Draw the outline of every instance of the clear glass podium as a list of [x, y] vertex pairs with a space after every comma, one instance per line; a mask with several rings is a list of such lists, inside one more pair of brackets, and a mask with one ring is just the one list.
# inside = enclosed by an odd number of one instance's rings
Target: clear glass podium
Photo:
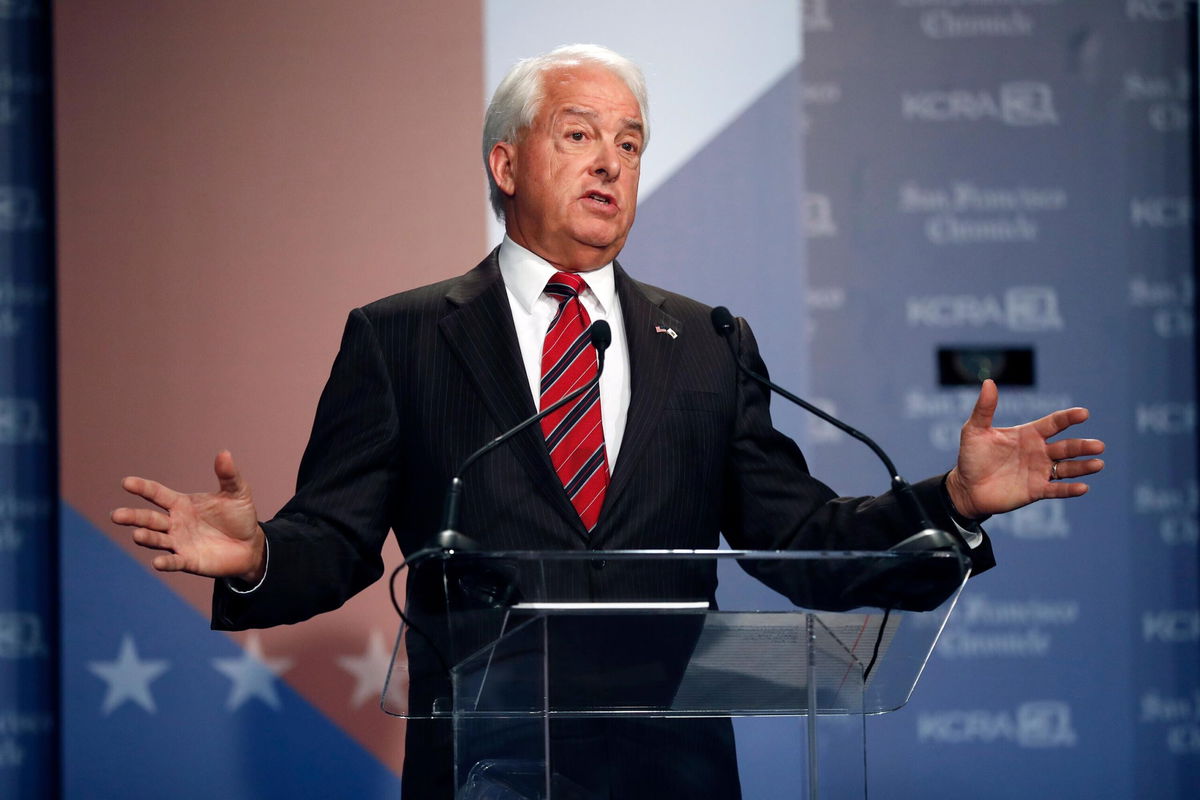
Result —
[[[865, 716], [897, 710], [908, 701], [969, 574], [969, 561], [958, 552], [711, 551], [446, 552], [414, 566], [408, 578], [408, 600], [381, 706], [388, 714], [411, 719], [448, 719], [453, 726], [455, 783], [459, 800], [572, 800], [592, 797], [588, 787], [571, 778], [553, 733], [560, 720], [770, 716], [805, 716], [806, 742], [798, 744], [797, 758], [805, 758], [806, 785], [796, 787], [795, 797], [818, 798], [822, 780], [821, 718], [841, 718], [838, 729], [855, 731], [851, 746], [862, 750], [856, 762], [865, 791]], [[717, 607], [712, 599], [718, 578], [741, 568], [766, 586], [742, 607]]]

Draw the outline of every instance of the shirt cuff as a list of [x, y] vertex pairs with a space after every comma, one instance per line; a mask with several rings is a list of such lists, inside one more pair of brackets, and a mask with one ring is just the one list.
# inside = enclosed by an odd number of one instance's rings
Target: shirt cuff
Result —
[[958, 531], [962, 536], [970, 549], [974, 549], [983, 543], [983, 532], [977, 525], [974, 530], [966, 528], [959, 524], [957, 520], [952, 519]]
[[257, 590], [264, 583], [269, 567], [269, 538], [264, 537], [264, 566], [263, 573], [258, 582], [248, 588], [238, 588], [245, 587], [248, 583], [235, 578], [228, 578], [224, 579], [227, 586], [230, 590], [238, 594], [249, 594]]
[[961, 515], [955, 507], [946, 486], [947, 473], [943, 478], [940, 484], [940, 494], [942, 502], [957, 530], [966, 542], [969, 548], [973, 549], [979, 546], [984, 541], [984, 534], [980, 526], [988, 517], [978, 520], [969, 519]]

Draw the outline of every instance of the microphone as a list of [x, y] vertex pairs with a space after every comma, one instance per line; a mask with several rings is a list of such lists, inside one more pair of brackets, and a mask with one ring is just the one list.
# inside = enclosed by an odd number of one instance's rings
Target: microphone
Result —
[[947, 532], [934, 528], [909, 483], [899, 474], [891, 460], [879, 445], [865, 434], [751, 370], [742, 363], [732, 338], [735, 326], [735, 318], [727, 308], [719, 306], [711, 311], [711, 321], [716, 332], [727, 341], [738, 369], [752, 379], [865, 444], [881, 460], [888, 472], [892, 490], [896, 494], [905, 513], [916, 525], [918, 532], [889, 548], [895, 551], [907, 551], [952, 548], [961, 550], [961, 545], [956, 538]]
[[598, 320], [593, 323], [589, 329], [590, 340], [597, 353], [598, 365], [598, 372], [602, 372], [605, 352], [611, 344], [612, 338], [611, 328], [607, 322], [603, 320]]
[[457, 531], [460, 514], [461, 499], [464, 487], [462, 476], [476, 461], [548, 415], [592, 390], [598, 383], [603, 372], [605, 352], [612, 340], [611, 328], [605, 320], [596, 320], [589, 328], [590, 343], [595, 350], [597, 359], [597, 374], [584, 385], [542, 410], [491, 440], [473, 453], [465, 460], [451, 481], [446, 495], [441, 530], [436, 536], [431, 546], [439, 550], [468, 550], [476, 548], [474, 542], [468, 537]]

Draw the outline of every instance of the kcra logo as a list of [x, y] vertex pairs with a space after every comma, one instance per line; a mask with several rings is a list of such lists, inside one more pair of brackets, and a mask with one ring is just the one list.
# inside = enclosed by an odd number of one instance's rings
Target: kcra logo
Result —
[[1060, 124], [1055, 108], [1052, 89], [1047, 83], [1034, 81], [1015, 81], [1002, 84], [995, 92], [961, 89], [940, 91], [906, 92], [901, 95], [901, 111], [904, 119], [912, 121], [939, 122], [974, 122], [989, 120], [1016, 127], [1022, 127]]
[[838, 230], [834, 218], [832, 204], [828, 195], [816, 193], [806, 193], [803, 202], [803, 214], [804, 232], [809, 239], [835, 236]]
[[1071, 529], [1065, 506], [1061, 504], [1039, 504], [1025, 506], [1010, 513], [994, 517], [989, 523], [989, 529], [1006, 530], [1018, 539], [1039, 540], [1061, 539], [1069, 537]]
[[25, 444], [45, 441], [46, 437], [41, 406], [36, 400], [27, 398], [0, 397], [0, 444]]
[[1135, 430], [1140, 434], [1148, 433], [1166, 435], [1190, 434], [1196, 430], [1196, 406], [1194, 402], [1176, 402], [1140, 403], [1135, 406]]
[[1126, 0], [1125, 6], [1127, 18], [1133, 21], [1166, 22], [1183, 19], [1186, 14], [1187, 0]]
[[0, 659], [14, 659], [29, 658], [46, 655], [47, 651], [41, 618], [35, 614], [18, 612], [0, 613]]
[[802, 0], [801, 9], [801, 17], [804, 33], [825, 32], [832, 30], [834, 25], [829, 8], [829, 0]]
[[1071, 721], [1071, 710], [1068, 704], [1058, 701], [1031, 701], [1019, 705], [1015, 711], [955, 710], [921, 714], [918, 718], [917, 737], [920, 742], [951, 744], [993, 743], [1007, 741], [1023, 748], [1075, 747], [1078, 738]]
[[1187, 643], [1200, 641], [1200, 609], [1170, 609], [1144, 612], [1142, 616], [1142, 634], [1144, 642], [1179, 643]]
[[1191, 198], [1184, 196], [1180, 197], [1162, 196], [1160, 197], [1142, 197], [1132, 198], [1130, 202], [1130, 220], [1133, 227], [1170, 228], [1186, 227], [1191, 223], [1192, 217]]
[[1064, 325], [1059, 309], [1056, 291], [1051, 287], [1039, 286], [1011, 287], [1003, 296], [939, 295], [907, 298], [906, 317], [910, 327], [981, 327], [987, 325], [996, 325], [1018, 332], [1037, 332], [1063, 329]]

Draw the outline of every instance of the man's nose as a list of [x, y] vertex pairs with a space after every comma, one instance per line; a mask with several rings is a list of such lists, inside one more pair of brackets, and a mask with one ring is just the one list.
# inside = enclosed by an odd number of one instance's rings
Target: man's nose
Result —
[[603, 178], [607, 182], [614, 181], [620, 176], [621, 166], [618, 149], [614, 144], [598, 143], [592, 170], [593, 174]]

